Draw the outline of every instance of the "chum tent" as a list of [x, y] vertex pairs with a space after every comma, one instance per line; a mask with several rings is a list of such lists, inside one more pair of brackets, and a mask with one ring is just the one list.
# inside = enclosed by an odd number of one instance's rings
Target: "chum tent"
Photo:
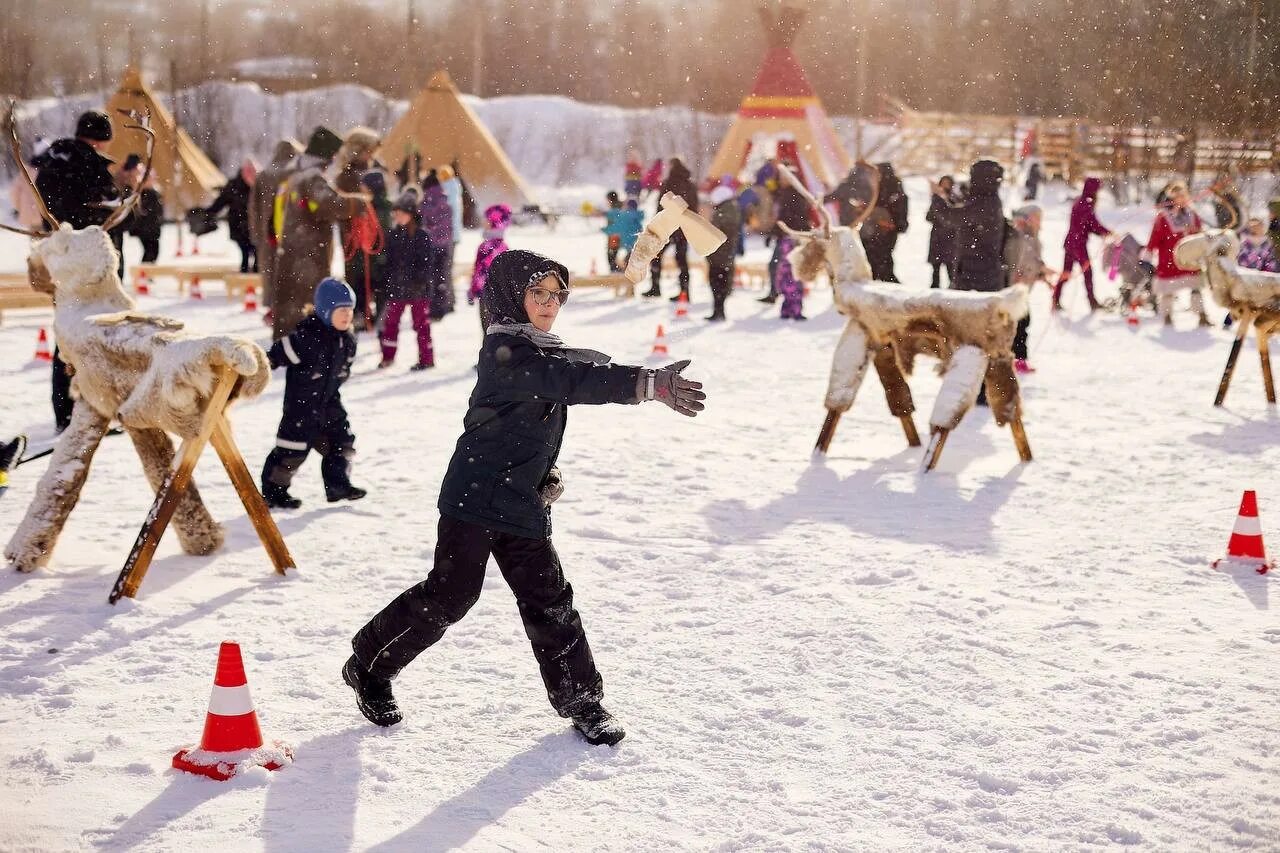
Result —
[[457, 162], [461, 177], [480, 208], [496, 203], [504, 203], [516, 207], [533, 202], [528, 189], [503, 150], [475, 113], [462, 99], [448, 72], [442, 69], [434, 74], [403, 116], [386, 135], [379, 150], [379, 158], [394, 171], [407, 161], [413, 162], [420, 158], [423, 170]]
[[146, 137], [142, 132], [124, 128], [132, 121], [118, 111], [150, 112], [152, 129], [156, 136], [152, 166], [168, 217], [178, 216], [190, 208], [206, 204], [211, 194], [224, 184], [227, 180], [211, 160], [176, 123], [172, 114], [163, 106], [144, 82], [138, 69], [131, 65], [126, 71], [118, 89], [109, 99], [105, 108], [113, 127], [113, 139], [107, 143], [105, 153], [122, 165], [129, 154], [146, 155]]
[[805, 10], [785, 5], [775, 17], [767, 6], [759, 9], [766, 33], [767, 50], [753, 87], [744, 99], [708, 171], [709, 178], [718, 178], [724, 175], [739, 176], [749, 162], [773, 155], [775, 149], [781, 155], [798, 155], [800, 168], [809, 185], [816, 179], [830, 189], [846, 176], [852, 165], [852, 160], [839, 141], [832, 123], [791, 48], [805, 15]]

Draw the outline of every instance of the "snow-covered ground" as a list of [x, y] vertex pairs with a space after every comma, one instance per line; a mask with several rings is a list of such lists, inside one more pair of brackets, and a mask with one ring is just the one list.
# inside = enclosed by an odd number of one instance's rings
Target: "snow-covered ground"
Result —
[[[1280, 415], [1264, 402], [1255, 348], [1249, 341], [1225, 408], [1211, 406], [1230, 337], [1220, 330], [1196, 330], [1185, 312], [1171, 331], [1148, 319], [1134, 332], [1116, 315], [1086, 316], [1079, 282], [1071, 284], [1066, 318], [1050, 318], [1044, 288], [1033, 293], [1032, 359], [1040, 371], [1025, 380], [1026, 426], [1037, 460], [1020, 465], [1009, 434], [975, 411], [949, 441], [938, 470], [925, 476], [870, 377], [823, 461], [811, 459], [831, 353], [842, 324], [824, 288], [811, 295], [808, 324], [784, 323], [746, 292], [729, 300], [729, 324], [706, 326], [706, 284], [696, 282], [691, 320], [674, 321], [670, 304], [575, 292], [557, 332], [629, 363], [646, 360], [657, 323], [667, 324], [672, 358], [688, 358], [709, 392], [708, 411], [691, 422], [660, 406], [576, 408], [561, 461], [568, 489], [556, 509], [557, 541], [606, 684], [607, 702], [629, 729], [619, 748], [585, 747], [549, 709], [512, 599], [495, 570], [473, 612], [396, 682], [407, 722], [384, 732], [363, 721], [338, 676], [351, 633], [392, 596], [425, 576], [434, 543], [436, 490], [460, 427], [481, 330], [468, 306], [435, 326], [438, 369], [374, 371], [376, 349], [367, 337], [345, 394], [359, 442], [356, 481], [372, 491], [360, 504], [326, 505], [315, 458], [298, 475], [302, 510], [276, 515], [301, 570], [277, 578], [211, 452], [196, 473], [204, 496], [228, 530], [228, 545], [213, 558], [187, 558], [167, 536], [137, 600], [110, 607], [105, 598], [152, 499], [127, 440], [107, 439], [48, 570], [0, 575], [0, 850], [636, 850], [1071, 849], [1124, 843], [1152, 849], [1275, 849], [1280, 833], [1280, 741], [1276, 697], [1280, 628], [1269, 598], [1277, 576], [1215, 571], [1244, 488], [1259, 490], [1263, 528], [1280, 547]], [[293, 766], [220, 784], [169, 770], [172, 752], [199, 739], [219, 641], [240, 641], [264, 732], [296, 747]], [[0, 434], [50, 435], [47, 367], [28, 360], [46, 312], [10, 313], [0, 331]], [[178, 300], [165, 284], [142, 304], [202, 328], [268, 335], [213, 285], [204, 303]], [[234, 411], [236, 436], [255, 473], [273, 440], [282, 382]], [[577, 220], [552, 233], [516, 228], [509, 242], [553, 253], [584, 271], [603, 241]], [[912, 227], [896, 254], [905, 287], [927, 286], [923, 185], [912, 182]], [[7, 541], [38, 481], [40, 463], [19, 469], [0, 505], [0, 541]], [[1045, 236], [1050, 262], [1058, 262], [1066, 208], [1052, 205]], [[1102, 220], [1145, 234], [1148, 212], [1102, 208]], [[919, 408], [927, 412], [940, 381], [926, 368], [911, 379]], [[22, 268], [22, 240], [0, 241], [0, 270]], [[230, 259], [224, 241], [205, 241], [202, 258]]]

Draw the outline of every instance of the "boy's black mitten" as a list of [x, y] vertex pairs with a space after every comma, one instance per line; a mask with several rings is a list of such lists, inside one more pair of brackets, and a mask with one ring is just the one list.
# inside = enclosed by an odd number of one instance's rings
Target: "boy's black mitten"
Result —
[[690, 360], [683, 360], [656, 370], [641, 369], [638, 380], [637, 395], [638, 400], [658, 400], [682, 415], [693, 417], [706, 407], [701, 401], [707, 399], [702, 389], [702, 383], [686, 379], [679, 374], [690, 364]]
[[545, 507], [549, 507], [564, 493], [564, 484], [558, 468], [552, 467], [548, 474], [539, 487], [539, 493]]

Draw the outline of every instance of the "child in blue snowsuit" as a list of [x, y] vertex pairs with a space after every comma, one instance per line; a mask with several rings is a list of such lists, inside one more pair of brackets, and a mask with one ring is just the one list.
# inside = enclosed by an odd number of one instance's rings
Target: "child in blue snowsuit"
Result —
[[294, 509], [302, 503], [288, 492], [292, 479], [312, 448], [322, 455], [321, 473], [328, 502], [363, 499], [367, 491], [352, 485], [349, 476], [355, 441], [340, 395], [340, 387], [349, 376], [356, 351], [356, 339], [352, 329], [355, 304], [355, 292], [344, 282], [328, 277], [318, 284], [313, 299], [314, 309], [291, 333], [274, 343], [268, 354], [272, 368], [287, 367], [283, 412], [274, 447], [266, 459], [262, 473], [262, 491], [268, 507]]
[[645, 215], [644, 211], [640, 210], [636, 199], [627, 199], [626, 208], [619, 212], [615, 220], [615, 225], [619, 232], [621, 248], [624, 254], [623, 259], [619, 264], [619, 270], [624, 268], [644, 227]]

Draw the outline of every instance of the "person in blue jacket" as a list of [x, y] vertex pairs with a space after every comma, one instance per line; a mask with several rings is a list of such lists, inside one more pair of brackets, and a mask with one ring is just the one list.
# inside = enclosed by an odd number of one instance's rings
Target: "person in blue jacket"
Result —
[[296, 509], [302, 502], [288, 492], [294, 475], [313, 448], [322, 456], [321, 473], [328, 502], [365, 498], [366, 490], [353, 486], [350, 480], [350, 461], [353, 456], [355, 440], [339, 390], [349, 376], [356, 352], [356, 339], [352, 329], [356, 301], [354, 291], [344, 282], [327, 277], [318, 284], [313, 297], [314, 308], [291, 333], [275, 342], [267, 354], [273, 368], [287, 367], [282, 418], [277, 433], [275, 446], [266, 459], [262, 473], [262, 492], [268, 507]]
[[492, 317], [479, 355], [477, 379], [464, 420], [464, 427], [442, 483], [433, 568], [425, 580], [402, 593], [370, 620], [352, 639], [353, 653], [342, 669], [343, 680], [356, 691], [358, 709], [374, 724], [390, 727], [403, 718], [391, 690], [391, 679], [465, 615], [481, 594], [486, 567], [491, 554], [515, 596], [551, 704], [591, 744], [614, 744], [624, 736], [623, 728], [602, 705], [603, 686], [551, 536], [551, 506], [564, 490], [557, 463], [570, 405], [661, 401], [679, 413], [692, 417], [704, 408], [701, 384], [681, 377], [688, 360], [655, 370], [614, 364], [602, 353], [568, 347], [550, 330], [569, 295], [569, 274], [564, 265], [527, 250], [509, 250], [494, 259], [482, 297]]

